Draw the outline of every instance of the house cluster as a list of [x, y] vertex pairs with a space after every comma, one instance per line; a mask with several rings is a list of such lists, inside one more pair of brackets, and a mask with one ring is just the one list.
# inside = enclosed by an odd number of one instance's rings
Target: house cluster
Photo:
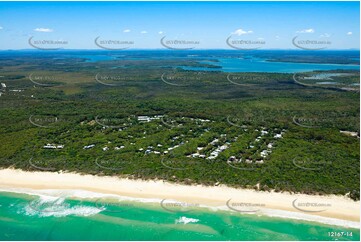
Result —
[[260, 152], [260, 156], [263, 158], [265, 158], [270, 154], [272, 153], [273, 143], [269, 143], [267, 146], [267, 149], [263, 150]]
[[[255, 140], [255, 142], [259, 142], [262, 138], [264, 136], [268, 134], [269, 133], [264, 127], [261, 131], [260, 137], [259, 135]], [[257, 128], [255, 131], [259, 131]], [[251, 148], [255, 147], [253, 146], [254, 147], [249, 147]]]
[[[143, 152], [147, 155], [148, 154], [154, 153], [152, 154], [167, 154], [171, 151], [185, 144], [186, 143], [188, 143], [188, 141], [182, 141], [177, 144], [168, 148], [162, 152], [161, 151], [154, 150], [154, 147], [152, 146], [148, 146], [146, 149], [142, 148], [138, 149], [139, 152]], [[174, 142], [180, 138], [180, 136], [175, 136], [171, 138], [171, 142]], [[163, 145], [161, 144], [157, 144], [157, 146], [158, 150], [161, 149], [162, 149]], [[180, 135], [183, 136], [185, 135]]]
[[[96, 144], [91, 144], [91, 145], [84, 146], [83, 149], [88, 150], [86, 149], [90, 149], [96, 146], [94, 145]], [[114, 150], [120, 150], [125, 148], [125, 146], [123, 145], [119, 146], [114, 147]], [[106, 146], [101, 149], [104, 151], [108, 151], [110, 148], [107, 146]]]
[[219, 153], [223, 152], [225, 150], [229, 147], [230, 144], [231, 143], [227, 142], [226, 143], [218, 147], [210, 153], [210, 156], [205, 159], [207, 159], [212, 160], [218, 157]]
[[60, 145], [52, 144], [49, 143], [43, 146], [44, 149], [63, 149], [64, 147], [64, 145]]
[[197, 147], [197, 152], [187, 156], [187, 157], [196, 158], [206, 158], [206, 155], [198, 153], [200, 152], [206, 147]]
[[[193, 118], [190, 118], [190, 120], [203, 123], [210, 122], [212, 121], [208, 119], [195, 118], [197, 119]], [[184, 118], [183, 116], [182, 119]]]
[[[217, 158], [221, 152], [222, 152], [228, 148], [230, 144], [231, 143], [227, 142], [225, 144], [217, 146], [220, 143], [220, 139], [216, 138], [207, 144], [210, 146], [214, 147], [216, 146], [218, 147], [211, 151], [210, 155], [208, 157], [200, 152], [204, 151], [205, 147], [197, 147], [197, 151], [196, 152], [192, 154], [187, 156], [187, 157], [196, 158], [204, 158], [209, 160], [213, 160]], [[226, 136], [226, 134], [221, 134], [221, 138], [227, 137]]]
[[[275, 143], [271, 142], [267, 144], [266, 149], [263, 149], [260, 153], [260, 157], [262, 158], [255, 160], [256, 165], [257, 164], [262, 164], [264, 163], [264, 159], [272, 153], [272, 149], [274, 148], [274, 144]], [[265, 135], [269, 134], [269, 131], [265, 129], [267, 128], [262, 128], [260, 135], [257, 137], [256, 138], [253, 143], [256, 143], [260, 141]], [[238, 163], [242, 162], [242, 158], [238, 159], [237, 158], [236, 156], [232, 156], [226, 161], [229, 163]], [[287, 131], [284, 129], [281, 131], [283, 132], [277, 133], [273, 136], [274, 139], [278, 139], [283, 138], [283, 134]], [[251, 159], [245, 159], [245, 163], [249, 164], [253, 163], [253, 160]], [[248, 147], [249, 149], [253, 149], [255, 146], [251, 143]], [[255, 131], [260, 131], [257, 129], [255, 129]]]
[[[182, 141], [177, 144], [173, 146], [168, 148], [167, 151], [164, 151], [164, 154], [166, 154], [170, 151], [175, 149], [185, 144], [186, 143], [188, 143], [188, 141]], [[173, 143], [180, 139], [180, 137], [184, 137], [186, 135], [182, 134], [179, 136], [175, 136], [171, 138], [171, 142]]]
[[[141, 152], [145, 152], [143, 153], [146, 155], [153, 153], [156, 154], [161, 154], [161, 152], [159, 151], [154, 150], [154, 147], [152, 146], [148, 146], [145, 151], [144, 150], [144, 148], [139, 148], [138, 151]], [[158, 145], [160, 145], [159, 143]]]
[[149, 122], [153, 120], [159, 120], [164, 116], [162, 115], [157, 115], [150, 117], [152, 116], [139, 115], [141, 116], [137, 116], [137, 120], [140, 122]]
[[[236, 156], [230, 156], [228, 160], [227, 159], [227, 163], [240, 163], [242, 162], [242, 158], [238, 159], [237, 158]], [[255, 162], [255, 164], [263, 164], [264, 162], [264, 160], [262, 159], [257, 159]], [[253, 160], [251, 159], [245, 159], [245, 161], [243, 161], [247, 164], [249, 164], [253, 163]]]

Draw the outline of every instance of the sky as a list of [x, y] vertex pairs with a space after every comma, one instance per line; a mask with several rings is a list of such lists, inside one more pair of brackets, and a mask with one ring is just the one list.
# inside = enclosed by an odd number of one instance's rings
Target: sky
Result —
[[[31, 41], [52, 40], [64, 41], [62, 47], [66, 49], [101, 49], [95, 43], [95, 39], [99, 37], [97, 41], [106, 40], [129, 41], [126, 48], [143, 49], [159, 49], [166, 48], [160, 43], [163, 37], [163, 41], [172, 40], [192, 41], [187, 45], [180, 45], [201, 49], [232, 49], [226, 42], [228, 36], [232, 39], [263, 42], [259, 46], [265, 49], [297, 49], [291, 40], [295, 37], [306, 40], [329, 40], [328, 49], [359, 49], [360, 37], [360, 2], [354, 2], [0, 2], [0, 49], [29, 49], [33, 48], [29, 43], [29, 37]], [[107, 46], [121, 46], [116, 44]]]

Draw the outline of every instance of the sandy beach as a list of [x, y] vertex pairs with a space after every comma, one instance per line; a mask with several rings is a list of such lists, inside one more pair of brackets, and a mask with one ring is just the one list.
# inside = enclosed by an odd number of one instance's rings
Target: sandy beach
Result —
[[102, 177], [90, 175], [83, 175], [72, 173], [32, 172], [10, 169], [0, 170], [0, 189], [4, 191], [20, 189], [32, 189], [39, 190], [48, 189], [71, 190], [82, 190], [105, 194], [113, 194], [128, 197], [142, 199], [176, 200], [176, 201], [203, 206], [217, 207], [245, 213], [252, 212], [273, 216], [294, 218], [352, 227], [360, 228], [360, 201], [356, 202], [346, 197], [333, 195], [325, 196], [269, 192], [263, 192], [245, 189], [236, 189], [221, 185], [215, 187], [179, 185], [161, 181], [144, 181], [138, 180], [120, 179], [116, 177]]

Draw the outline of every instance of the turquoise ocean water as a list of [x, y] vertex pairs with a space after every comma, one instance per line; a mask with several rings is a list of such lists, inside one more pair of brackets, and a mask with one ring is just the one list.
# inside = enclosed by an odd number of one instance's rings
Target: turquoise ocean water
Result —
[[[114, 202], [114, 199], [94, 198], [72, 199], [63, 196], [57, 197], [42, 196], [26, 193], [0, 192], [0, 240], [132, 240], [247, 240], [360, 240], [360, 233], [359, 229], [354, 229], [306, 221], [272, 217], [254, 214], [242, 214], [235, 212], [205, 208], [198, 208], [190, 210], [171, 210], [162, 208], [158, 202], [145, 202], [125, 200]], [[330, 236], [329, 232], [344, 232], [343, 236]]]
[[333, 64], [302, 63], [290, 62], [276, 62], [266, 61], [265, 59], [257, 58], [217, 58], [218, 62], [210, 62], [204, 61], [199, 63], [204, 64], [208, 64], [220, 67], [218, 68], [194, 67], [181, 67], [186, 70], [199, 71], [220, 71], [233, 73], [236, 72], [258, 72], [281, 73], [286, 73], [305, 72], [317, 70], [321, 71], [342, 69], [343, 70], [359, 70], [361, 66], [357, 65]]

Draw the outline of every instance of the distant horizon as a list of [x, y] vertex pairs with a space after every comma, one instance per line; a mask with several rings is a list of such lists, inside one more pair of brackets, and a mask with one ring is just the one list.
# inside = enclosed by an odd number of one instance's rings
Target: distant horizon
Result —
[[317, 52], [338, 51], [360, 51], [360, 49], [332, 49], [312, 50], [290, 49], [266, 49], [248, 50], [226, 49], [220, 49], [215, 48], [205, 49], [201, 49], [179, 50], [174, 50], [163, 48], [152, 48], [154, 49], [147, 48], [131, 49], [121, 50], [117, 50], [95, 49], [67, 49], [49, 50], [33, 49], [27, 48], [29, 49], [0, 49], [0, 51], [29, 51], [46, 52], [67, 51], [93, 51], [112, 52], [133, 51], [140, 51], [138, 50], [147, 51], [152, 51], [152, 50], [180, 52], [193, 51], [204, 51], [215, 50], [228, 51], [243, 52], [247, 52], [268, 51], [278, 50], [283, 51], [291, 51], [308, 52], [312, 52], [317, 51]]
[[[32, 42], [38, 42], [43, 48], [45, 41], [49, 46], [73, 49], [130, 49], [159, 49], [163, 47], [171, 49], [235, 49], [239, 48], [244, 49], [336, 49], [344, 50], [353, 49], [360, 50], [360, 2], [353, 1], [349, 2], [289, 2], [280, 2], [103, 2], [0, 2], [0, 48], [4, 50], [19, 50], [38, 47]], [[48, 42], [60, 42], [56, 44]]]

